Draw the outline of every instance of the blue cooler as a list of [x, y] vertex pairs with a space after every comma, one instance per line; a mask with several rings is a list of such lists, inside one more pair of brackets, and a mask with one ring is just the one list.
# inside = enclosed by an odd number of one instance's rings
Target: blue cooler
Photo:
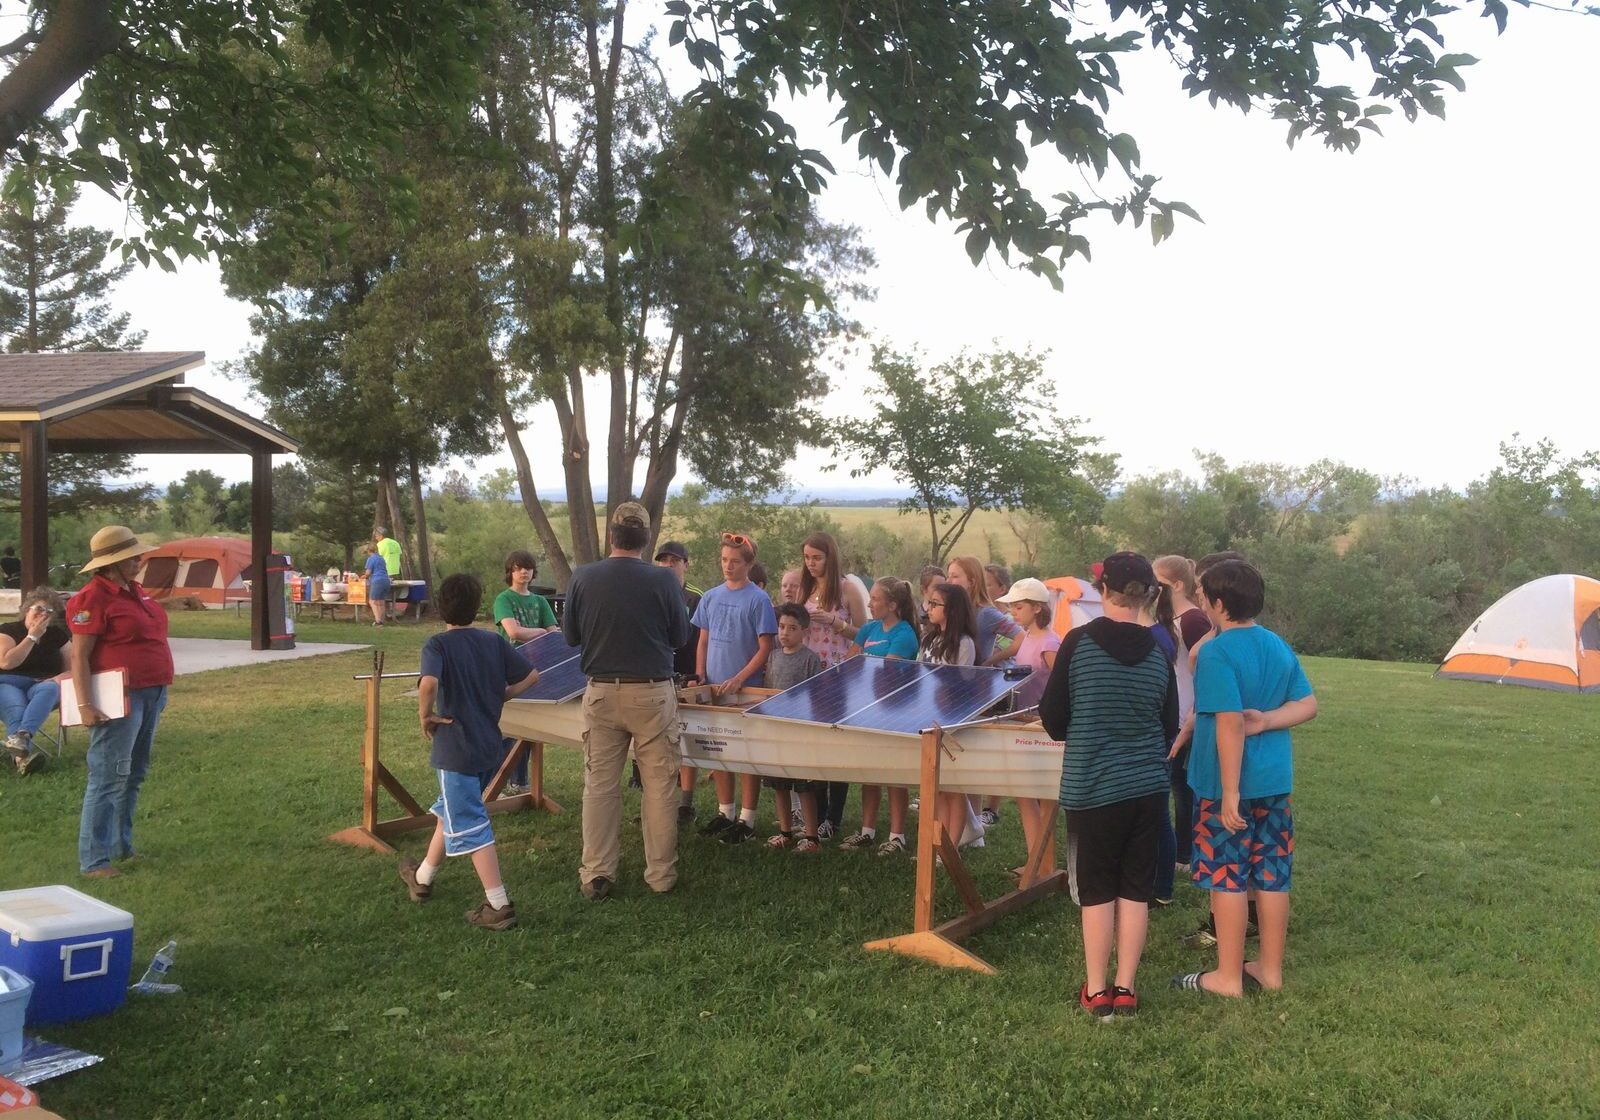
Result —
[[34, 986], [25, 1021], [31, 1026], [85, 1018], [113, 1011], [124, 1003], [132, 968], [133, 918], [127, 913], [66, 886], [48, 886], [0, 893], [0, 963], [28, 977]]

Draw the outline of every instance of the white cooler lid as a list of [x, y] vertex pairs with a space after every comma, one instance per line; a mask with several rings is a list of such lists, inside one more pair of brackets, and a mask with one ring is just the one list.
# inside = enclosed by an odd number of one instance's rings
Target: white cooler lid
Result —
[[77, 937], [93, 933], [131, 929], [134, 921], [131, 914], [66, 886], [54, 885], [0, 893], [0, 928], [14, 945], [21, 941], [40, 942]]

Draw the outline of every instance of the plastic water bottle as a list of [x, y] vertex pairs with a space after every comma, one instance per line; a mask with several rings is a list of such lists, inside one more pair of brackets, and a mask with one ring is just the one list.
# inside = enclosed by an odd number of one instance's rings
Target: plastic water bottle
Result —
[[176, 940], [169, 940], [157, 953], [140, 981], [133, 985], [130, 990], [144, 994], [173, 994], [181, 991], [181, 986], [163, 982], [173, 963], [177, 946]]

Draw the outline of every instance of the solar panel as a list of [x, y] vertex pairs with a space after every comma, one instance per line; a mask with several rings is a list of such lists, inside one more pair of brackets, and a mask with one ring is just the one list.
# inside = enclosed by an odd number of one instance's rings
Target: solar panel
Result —
[[951, 726], [971, 720], [999, 702], [1017, 686], [1018, 681], [1008, 679], [1001, 669], [941, 665], [928, 667], [927, 673], [880, 701], [839, 721], [838, 725], [913, 736], [937, 722], [943, 726]]
[[556, 703], [564, 702], [582, 694], [588, 682], [581, 669], [581, 648], [568, 645], [563, 635], [558, 631], [542, 635], [518, 646], [518, 651], [531, 667], [539, 669], [540, 679], [536, 684], [517, 698], [521, 700]]
[[561, 631], [552, 631], [520, 644], [516, 648], [528, 662], [530, 667], [538, 669], [541, 673], [565, 662], [580, 656], [582, 648], [569, 645]]
[[914, 662], [861, 656], [853, 658], [748, 709], [746, 714], [829, 726], [840, 724], [853, 713], [866, 709], [931, 671], [931, 667]]

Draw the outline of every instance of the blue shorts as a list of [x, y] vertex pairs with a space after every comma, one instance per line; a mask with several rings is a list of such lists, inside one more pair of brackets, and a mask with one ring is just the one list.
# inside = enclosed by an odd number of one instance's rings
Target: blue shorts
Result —
[[1246, 891], [1286, 892], [1290, 890], [1294, 839], [1291, 796], [1286, 794], [1269, 797], [1240, 799], [1239, 812], [1246, 826], [1237, 832], [1225, 828], [1220, 815], [1221, 801], [1197, 796], [1194, 813], [1194, 836], [1192, 856], [1193, 882], [1202, 889], [1226, 893], [1242, 893]]
[[474, 775], [441, 770], [437, 772], [442, 794], [429, 811], [443, 823], [447, 857], [465, 855], [493, 844], [494, 838], [482, 794], [494, 777], [492, 771]]

